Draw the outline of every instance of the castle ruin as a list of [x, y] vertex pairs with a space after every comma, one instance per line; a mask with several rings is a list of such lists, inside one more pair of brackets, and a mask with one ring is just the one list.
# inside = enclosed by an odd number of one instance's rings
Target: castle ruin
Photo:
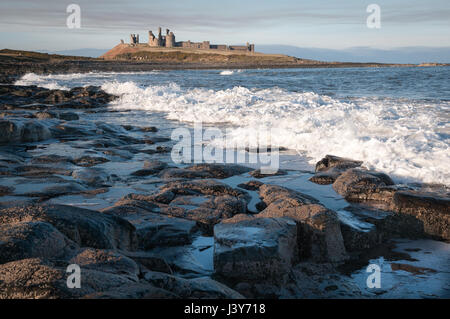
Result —
[[139, 34], [130, 34], [130, 46], [145, 46], [154, 47], [177, 48], [204, 49], [209, 50], [234, 51], [247, 52], [254, 52], [254, 44], [249, 44], [247, 41], [247, 44], [242, 46], [236, 45], [212, 44], [208, 41], [199, 42], [183, 41], [176, 42], [174, 33], [168, 29], [166, 29], [166, 35], [162, 35], [162, 30], [159, 26], [157, 36], [151, 31], [149, 31], [149, 38], [148, 43], [139, 43]]

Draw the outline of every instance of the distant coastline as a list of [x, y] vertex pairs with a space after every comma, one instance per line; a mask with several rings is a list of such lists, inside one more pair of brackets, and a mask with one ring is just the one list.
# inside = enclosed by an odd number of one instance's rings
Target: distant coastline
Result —
[[69, 56], [28, 51], [4, 49], [0, 51], [0, 83], [10, 83], [24, 74], [31, 73], [41, 74], [103, 72], [142, 72], [156, 70], [201, 69], [244, 69], [267, 68], [337, 68], [360, 67], [401, 67], [434, 66], [449, 66], [449, 64], [431, 63], [416, 64], [380, 63], [334, 62], [328, 62], [297, 58], [285, 55], [277, 54], [251, 53], [247, 54], [210, 52], [206, 50], [199, 52], [189, 49], [181, 49], [158, 48], [143, 50], [138, 48], [122, 49], [123, 44], [118, 44], [112, 51], [116, 48], [117, 54], [109, 54], [106, 59], [75, 56]]

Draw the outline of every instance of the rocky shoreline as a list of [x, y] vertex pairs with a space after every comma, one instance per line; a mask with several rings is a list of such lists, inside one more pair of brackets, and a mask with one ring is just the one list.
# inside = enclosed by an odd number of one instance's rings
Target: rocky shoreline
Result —
[[[97, 87], [74, 88], [69, 91], [52, 90], [31, 86], [1, 85], [0, 94], [0, 298], [377, 298], [390, 293], [385, 289], [373, 294], [358, 286], [351, 274], [367, 265], [369, 261], [381, 256], [392, 262], [392, 271], [406, 271], [409, 275], [447, 273], [438, 269], [407, 264], [401, 261], [414, 259], [407, 253], [395, 250], [397, 239], [450, 241], [450, 192], [445, 185], [397, 185], [388, 175], [363, 168], [363, 162], [328, 155], [318, 162], [314, 173], [284, 170], [272, 176], [263, 175], [258, 170], [235, 164], [213, 164], [175, 165], [169, 160], [172, 142], [154, 126], [116, 125], [97, 120], [88, 120], [89, 116], [111, 112], [106, 106], [116, 98]], [[283, 185], [283, 178], [301, 179], [306, 177], [305, 187], [325, 190], [338, 201], [345, 201], [345, 209], [337, 210], [325, 204], [322, 198]], [[68, 289], [66, 267], [71, 264], [78, 264], [82, 270], [81, 289]], [[112, 203], [99, 199], [101, 205], [95, 209], [80, 208], [83, 198], [98, 198], [111, 193]], [[449, 296], [448, 282], [443, 292], [435, 298]], [[114, 164], [128, 167], [124, 172]]]

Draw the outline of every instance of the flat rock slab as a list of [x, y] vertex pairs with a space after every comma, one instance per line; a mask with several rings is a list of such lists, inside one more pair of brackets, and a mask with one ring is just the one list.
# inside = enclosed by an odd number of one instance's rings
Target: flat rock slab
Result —
[[398, 191], [394, 194], [393, 201], [393, 206], [394, 210], [401, 214], [405, 214], [414, 217], [423, 224], [423, 229], [426, 234], [439, 239], [450, 240], [450, 197], [443, 194], [409, 191]]
[[206, 299], [243, 299], [244, 297], [240, 294], [232, 289], [212, 279], [207, 277], [188, 279], [181, 278], [167, 274], [156, 272], [147, 272], [144, 276], [145, 281], [159, 288], [167, 290], [181, 298]]
[[156, 213], [146, 212], [147, 213], [131, 214], [123, 218], [129, 221], [136, 229], [136, 233], [138, 241], [138, 249], [147, 250], [157, 247], [161, 247], [182, 245], [186, 245], [192, 242], [192, 235], [197, 229], [197, 223], [194, 221], [165, 215]]
[[159, 174], [162, 179], [176, 179], [174, 178], [182, 179], [205, 178], [215, 178], [222, 179], [241, 174], [246, 173], [251, 171], [251, 169], [247, 167], [239, 165], [233, 164], [213, 164], [206, 163], [202, 164], [197, 164], [184, 168], [171, 168], [164, 170]]
[[288, 272], [292, 265], [297, 259], [297, 225], [292, 219], [284, 218], [254, 218], [254, 219], [235, 222], [224, 222], [217, 224], [214, 228], [215, 247], [214, 252], [214, 265], [215, 273], [228, 279], [244, 281], [264, 280], [269, 281], [278, 281]]
[[70, 239], [81, 246], [103, 249], [127, 249], [134, 250], [136, 243], [135, 227], [127, 221], [119, 217], [106, 214], [91, 210], [65, 205], [45, 205], [30, 205], [7, 207], [0, 210], [0, 224], [14, 223], [28, 221], [41, 221], [49, 223]]
[[397, 188], [391, 187], [394, 183], [390, 177], [383, 173], [361, 169], [354, 168], [347, 170], [339, 176], [333, 184], [333, 189], [339, 194], [349, 201], [376, 200], [389, 202]]
[[62, 256], [70, 251], [70, 249], [74, 249], [78, 246], [66, 238], [65, 236], [49, 223], [38, 221], [25, 221], [27, 222], [9, 223], [0, 225], [0, 264], [16, 260], [36, 257], [49, 258], [56, 258]]
[[315, 168], [315, 172], [326, 171], [332, 168], [336, 168], [341, 170], [345, 170], [351, 168], [355, 168], [360, 166], [364, 163], [362, 161], [352, 160], [353, 159], [344, 158], [332, 155], [326, 155], [325, 157], [318, 162], [317, 163]]

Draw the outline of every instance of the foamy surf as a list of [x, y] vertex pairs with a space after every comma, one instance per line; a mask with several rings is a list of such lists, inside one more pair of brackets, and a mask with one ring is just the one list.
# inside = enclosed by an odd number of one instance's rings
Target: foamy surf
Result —
[[[450, 164], [448, 141], [436, 131], [440, 121], [436, 113], [448, 108], [448, 104], [441, 107], [386, 99], [360, 99], [350, 102], [345, 102], [311, 92], [304, 93], [290, 92], [276, 87], [262, 90], [240, 87], [224, 90], [215, 90], [199, 88], [191, 89], [182, 89], [175, 83], [164, 86], [150, 86], [142, 89], [133, 82], [112, 82], [104, 84], [102, 88], [109, 93], [121, 95], [120, 99], [114, 102], [111, 106], [118, 109], [135, 109], [149, 111], [166, 112], [168, 119], [186, 122], [228, 123], [234, 127], [227, 138], [234, 140], [239, 145], [244, 143], [242, 136], [254, 136], [255, 132], [263, 127], [270, 128], [276, 133], [272, 138], [278, 145], [304, 152], [311, 158], [310, 163], [314, 163], [326, 154], [331, 154], [363, 160], [368, 167], [381, 170], [396, 177], [398, 181], [407, 180], [418, 180], [429, 182], [447, 183], [449, 179]], [[418, 109], [422, 110], [420, 115], [415, 115]]]
[[[383, 98], [367, 97], [348, 99], [339, 99], [311, 92], [294, 92], [276, 87], [262, 89], [237, 86], [227, 89], [197, 88], [184, 88], [175, 83], [143, 86], [140, 79], [118, 82], [112, 74], [104, 73], [84, 75], [83, 83], [92, 84], [103, 83], [102, 87], [107, 93], [119, 95], [119, 99], [110, 104], [112, 108], [126, 110], [140, 110], [146, 112], [164, 112], [169, 120], [184, 122], [220, 123], [229, 127], [227, 139], [234, 141], [238, 146], [247, 147], [247, 141], [243, 141], [243, 136], [248, 136], [250, 140], [258, 140], [253, 136], [262, 129], [269, 128], [273, 131], [272, 139], [274, 144], [296, 150], [301, 154], [307, 156], [311, 165], [328, 153], [329, 154], [363, 160], [366, 166], [386, 172], [399, 182], [404, 181], [418, 181], [447, 184], [450, 177], [450, 163], [449, 140], [450, 128], [448, 117], [450, 102], [442, 101], [411, 100], [400, 98]], [[70, 82], [51, 76], [28, 75], [19, 80], [31, 84], [42, 86]]]

